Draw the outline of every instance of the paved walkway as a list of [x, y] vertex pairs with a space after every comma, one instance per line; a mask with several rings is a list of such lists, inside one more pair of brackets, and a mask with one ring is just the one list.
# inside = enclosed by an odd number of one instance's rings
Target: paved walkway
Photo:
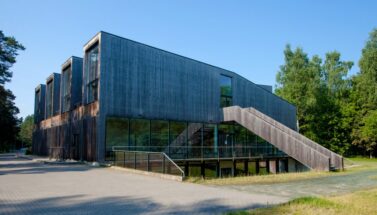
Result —
[[133, 174], [106, 168], [96, 168], [83, 165], [48, 165], [25, 159], [17, 159], [11, 154], [2, 154], [0, 158], [0, 214], [133, 214], [214, 214], [234, 210], [248, 209], [288, 201], [287, 197], [278, 197], [272, 194], [268, 195], [244, 192], [222, 187], [211, 187], [194, 184], [178, 182], [147, 176]]

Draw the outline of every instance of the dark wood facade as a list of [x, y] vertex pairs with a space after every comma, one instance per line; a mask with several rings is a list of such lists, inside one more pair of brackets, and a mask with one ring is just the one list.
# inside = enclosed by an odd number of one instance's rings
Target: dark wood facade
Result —
[[[70, 58], [62, 67], [62, 72], [70, 65], [72, 70], [71, 98], [81, 98], [81, 106], [77, 99], [72, 99], [69, 110], [58, 114], [52, 117], [48, 117], [35, 125], [33, 140], [33, 149], [35, 154], [42, 154], [57, 153], [48, 151], [64, 148], [64, 153], [73, 158], [95, 161], [104, 161], [105, 153], [105, 135], [106, 117], [125, 117], [211, 123], [218, 123], [223, 121], [223, 112], [220, 106], [220, 75], [226, 75], [232, 79], [232, 103], [241, 107], [253, 107], [292, 129], [296, 130], [296, 107], [272, 93], [271, 86], [257, 85], [233, 72], [226, 70], [182, 56], [104, 32], [100, 32], [91, 39], [84, 47], [84, 60], [77, 58]], [[98, 76], [98, 93], [94, 101], [88, 102], [89, 88], [87, 82], [88, 53], [94, 46], [98, 46], [99, 53]], [[60, 94], [53, 100], [63, 102]], [[54, 80], [59, 78], [54, 75]]]

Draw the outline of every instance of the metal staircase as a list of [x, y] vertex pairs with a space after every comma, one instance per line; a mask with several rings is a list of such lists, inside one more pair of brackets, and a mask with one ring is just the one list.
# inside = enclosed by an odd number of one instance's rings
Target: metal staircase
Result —
[[329, 171], [330, 170], [343, 170], [344, 166], [343, 161], [343, 157], [333, 152], [293, 130], [262, 113], [253, 108], [242, 108], [238, 106], [232, 106], [224, 108], [223, 107], [224, 121], [234, 121], [241, 125], [267, 141], [285, 153], [308, 167], [312, 169]]

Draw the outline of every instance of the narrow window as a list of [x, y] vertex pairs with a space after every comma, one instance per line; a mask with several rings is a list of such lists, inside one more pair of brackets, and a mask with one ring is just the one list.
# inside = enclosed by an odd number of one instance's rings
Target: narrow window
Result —
[[46, 107], [46, 118], [48, 118], [52, 116], [53, 114], [53, 80], [51, 79], [47, 84]]
[[35, 93], [35, 106], [34, 110], [35, 108], [34, 118], [34, 122], [37, 123], [39, 122], [41, 111], [40, 105], [41, 105], [40, 103], [41, 91], [39, 88]]
[[98, 43], [96, 43], [87, 51], [86, 52], [85, 59], [86, 65], [85, 70], [86, 68], [86, 79], [85, 83], [86, 85], [87, 99], [87, 103], [95, 102], [98, 98], [98, 74], [99, 54]]
[[69, 66], [65, 68], [62, 73], [63, 77], [62, 86], [62, 100], [63, 98], [62, 107], [62, 112], [65, 112], [70, 110], [71, 93], [71, 74], [72, 74], [71, 70], [71, 66]]
[[220, 107], [225, 107], [232, 106], [232, 78], [228, 76], [222, 75], [220, 75]]

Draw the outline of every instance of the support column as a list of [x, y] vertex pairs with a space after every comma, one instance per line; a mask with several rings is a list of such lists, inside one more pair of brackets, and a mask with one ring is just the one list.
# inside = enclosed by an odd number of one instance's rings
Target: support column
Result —
[[276, 162], [276, 172], [277, 174], [280, 173], [280, 164], [279, 163], [280, 161], [277, 157]]
[[245, 160], [244, 163], [244, 172], [247, 177], [249, 175], [248, 168], [248, 160]]
[[189, 176], [189, 162], [186, 161], [184, 167], [184, 172], [186, 177]]
[[259, 174], [260, 172], [260, 168], [259, 164], [260, 160], [258, 158], [256, 161], [256, 174]]
[[218, 177], [222, 176], [220, 174], [220, 163], [221, 162], [217, 161], [216, 166], [216, 173], [217, 177]]
[[267, 173], [270, 173], [270, 163], [268, 158], [265, 162], [266, 162], [266, 169]]
[[204, 179], [205, 177], [205, 161], [202, 161], [201, 166], [201, 175]]
[[233, 160], [232, 171], [232, 177], [236, 176], [236, 162], [237, 161]]

